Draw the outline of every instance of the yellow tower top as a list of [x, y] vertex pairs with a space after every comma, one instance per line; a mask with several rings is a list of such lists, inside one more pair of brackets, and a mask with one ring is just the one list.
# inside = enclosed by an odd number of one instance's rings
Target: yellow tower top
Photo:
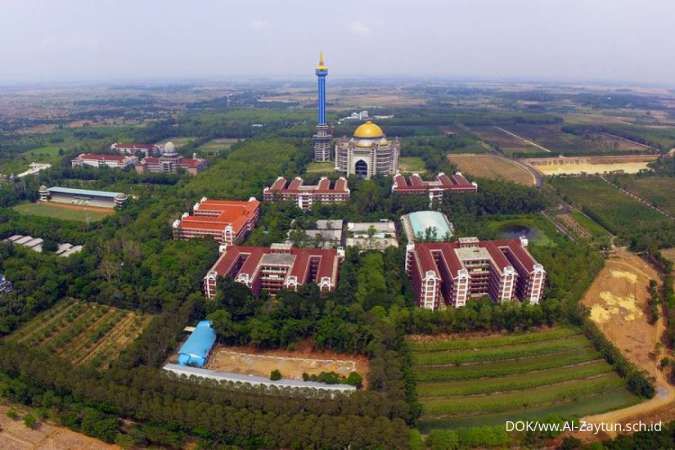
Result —
[[327, 66], [325, 65], [324, 58], [324, 54], [322, 50], [320, 53], [320, 58], [317, 67], [318, 70], [327, 70]]

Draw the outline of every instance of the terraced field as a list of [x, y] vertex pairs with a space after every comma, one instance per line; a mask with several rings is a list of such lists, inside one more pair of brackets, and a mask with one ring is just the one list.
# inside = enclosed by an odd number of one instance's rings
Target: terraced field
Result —
[[42, 313], [7, 338], [8, 341], [21, 343], [33, 347], [41, 347], [78, 365], [87, 365], [104, 370], [119, 356], [120, 352], [138, 337], [151, 320], [151, 316], [138, 314], [134, 312], [104, 305], [67, 300]]
[[566, 327], [557, 327], [519, 334], [448, 338], [441, 340], [413, 337], [410, 342], [417, 381], [417, 392], [424, 409], [419, 425], [423, 433], [438, 428], [454, 428], [503, 424], [505, 420], [524, 418], [543, 418], [554, 415], [582, 416], [618, 408], [636, 403], [640, 400], [625, 389], [625, 381], [617, 375], [579, 330]]

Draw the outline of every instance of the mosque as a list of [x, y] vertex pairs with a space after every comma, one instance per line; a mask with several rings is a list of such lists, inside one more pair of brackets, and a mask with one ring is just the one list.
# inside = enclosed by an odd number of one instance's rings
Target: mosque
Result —
[[377, 175], [392, 176], [398, 172], [400, 149], [400, 142], [398, 138], [388, 139], [381, 128], [372, 121], [368, 121], [356, 128], [351, 138], [344, 137], [337, 140], [335, 146], [335, 170], [344, 172], [348, 175], [354, 175], [368, 179]]
[[[382, 129], [375, 123], [367, 121], [354, 131], [352, 138], [341, 138], [336, 141], [334, 151], [335, 170], [368, 179], [374, 176], [383, 175], [393, 176], [398, 172], [400, 149], [400, 142], [397, 137], [393, 140], [387, 139]], [[323, 52], [321, 52], [319, 62], [314, 71], [317, 77], [317, 119], [316, 132], [313, 137], [314, 143], [314, 161], [330, 161], [331, 156], [330, 149], [332, 138], [331, 129], [327, 122], [326, 115], [326, 78], [328, 74], [328, 68], [325, 63]]]

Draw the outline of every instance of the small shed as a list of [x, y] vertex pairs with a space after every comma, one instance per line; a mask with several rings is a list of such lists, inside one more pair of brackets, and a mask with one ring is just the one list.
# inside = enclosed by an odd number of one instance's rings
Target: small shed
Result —
[[210, 352], [216, 340], [216, 334], [211, 325], [210, 321], [205, 320], [199, 322], [192, 333], [181, 347], [179, 351], [178, 362], [181, 366], [188, 366], [203, 367], [206, 363]]

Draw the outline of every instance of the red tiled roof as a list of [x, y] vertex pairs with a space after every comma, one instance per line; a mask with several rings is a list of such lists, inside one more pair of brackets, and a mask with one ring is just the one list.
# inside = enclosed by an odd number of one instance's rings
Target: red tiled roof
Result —
[[180, 229], [204, 230], [215, 231], [224, 230], [227, 225], [231, 225], [235, 236], [242, 230], [247, 223], [256, 217], [260, 206], [260, 202], [256, 200], [242, 201], [218, 200], [212, 200], [208, 199], [198, 203], [198, 207], [191, 215], [183, 218], [180, 222]]
[[284, 177], [279, 177], [266, 191], [274, 193], [299, 193], [303, 192], [314, 193], [349, 193], [347, 179], [341, 178], [333, 182], [327, 178], [322, 178], [317, 185], [304, 185], [303, 179], [299, 177], [294, 178], [289, 184]]
[[442, 173], [438, 173], [435, 180], [425, 181], [418, 174], [414, 174], [406, 178], [404, 175], [398, 174], [394, 177], [393, 191], [405, 193], [421, 193], [429, 191], [431, 189], [438, 189], [452, 191], [472, 191], [476, 190], [476, 186], [470, 182], [458, 172], [450, 177]]
[[[260, 263], [263, 256], [275, 252], [272, 248], [231, 245], [223, 252], [211, 269], [221, 276], [230, 275], [235, 277], [239, 274], [247, 274], [252, 277], [256, 275], [260, 267]], [[320, 258], [316, 275], [317, 282], [323, 277], [328, 277], [335, 282], [335, 277], [337, 273], [337, 251], [333, 249], [299, 248], [290, 248], [289, 253], [295, 256], [288, 272], [288, 276], [296, 276], [300, 285], [306, 282], [310, 267], [310, 263], [313, 258]], [[235, 263], [243, 255], [248, 255], [245, 263], [234, 273], [230, 273]]]

